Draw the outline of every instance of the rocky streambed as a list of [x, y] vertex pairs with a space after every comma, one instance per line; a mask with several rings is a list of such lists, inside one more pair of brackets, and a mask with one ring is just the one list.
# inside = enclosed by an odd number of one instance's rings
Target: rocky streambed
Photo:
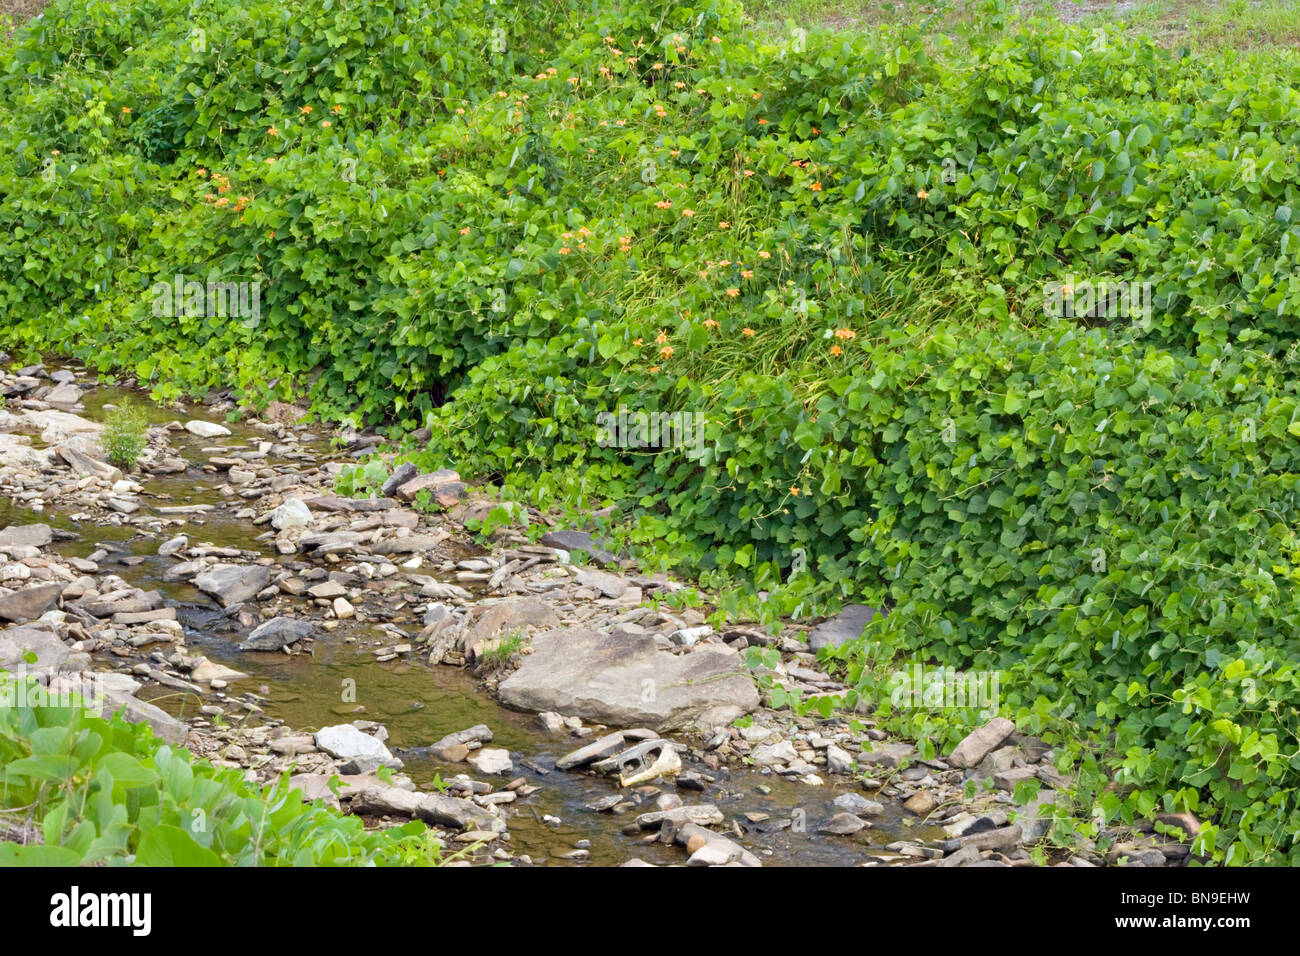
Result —
[[[866, 715], [821, 719], [770, 709], [739, 655], [749, 645], [777, 648], [782, 659], [770, 676], [805, 695], [846, 689], [819, 669], [811, 648], [856, 636], [869, 612], [855, 608], [806, 635], [796, 622], [778, 638], [743, 626], [715, 632], [698, 608], [676, 610], [668, 598], [682, 586], [665, 575], [645, 575], [581, 531], [553, 528], [537, 542], [508, 529], [481, 548], [463, 526], [495, 505], [449, 471], [396, 470], [379, 498], [347, 499], [333, 493], [342, 468], [376, 449], [376, 437], [302, 425], [303, 410], [274, 403], [262, 417], [226, 423], [230, 402], [148, 409], [149, 443], [131, 475], [105, 463], [100, 438], [105, 413], [133, 393], [96, 383], [75, 368], [35, 366], [0, 373], [0, 667], [31, 670], [53, 689], [88, 673], [99, 678], [107, 703], [173, 741], [267, 783], [287, 769], [305, 793], [380, 824], [417, 816], [443, 831], [447, 847], [467, 850], [460, 862], [739, 865], [1032, 865], [1026, 846], [1043, 838], [1061, 777], [1046, 746], [996, 718], [943, 758], [920, 760], [912, 743], [888, 738]], [[1059, 865], [1162, 865], [1187, 859], [1187, 843], [1152, 835], [1117, 831], [1104, 854], [1091, 844], [1050, 856]], [[1028, 806], [1015, 803], [1016, 784], [1033, 777], [1044, 787]], [[416, 509], [416, 499], [442, 505], [435, 514]], [[1193, 835], [1196, 820], [1173, 821]]]

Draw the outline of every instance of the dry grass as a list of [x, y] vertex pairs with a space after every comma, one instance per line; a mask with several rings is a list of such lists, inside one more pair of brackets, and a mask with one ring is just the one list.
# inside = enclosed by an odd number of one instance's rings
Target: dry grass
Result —
[[50, 0], [0, 0], [0, 33], [6, 38], [11, 37], [15, 27], [24, 23], [41, 12], [49, 4]]

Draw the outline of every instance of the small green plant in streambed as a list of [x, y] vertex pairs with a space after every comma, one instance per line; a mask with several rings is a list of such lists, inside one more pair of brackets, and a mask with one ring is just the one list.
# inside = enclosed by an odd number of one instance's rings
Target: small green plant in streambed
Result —
[[147, 445], [147, 421], [141, 408], [134, 403], [126, 402], [108, 412], [100, 441], [107, 459], [113, 465], [128, 472], [134, 468], [141, 453]]

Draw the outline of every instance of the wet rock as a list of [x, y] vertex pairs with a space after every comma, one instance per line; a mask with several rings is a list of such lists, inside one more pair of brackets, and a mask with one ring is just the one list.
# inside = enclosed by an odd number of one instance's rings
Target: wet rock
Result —
[[194, 578], [195, 586], [214, 597], [224, 608], [250, 600], [269, 584], [272, 574], [271, 569], [260, 565], [217, 565]]
[[270, 522], [273, 528], [280, 531], [309, 526], [313, 519], [310, 509], [299, 498], [288, 498], [271, 513]]
[[581, 629], [546, 631], [533, 637], [532, 654], [525, 657], [519, 669], [498, 686], [498, 694], [507, 706], [532, 712], [555, 711], [614, 726], [646, 726], [659, 732], [690, 727], [710, 728], [728, 723], [758, 707], [758, 693], [735, 650], [722, 645], [703, 645], [676, 655], [660, 649], [650, 635], [617, 637]]
[[207, 439], [229, 436], [233, 433], [226, 426], [199, 420], [191, 420], [184, 425], [186, 431], [198, 437]]
[[40, 548], [50, 544], [53, 538], [52, 528], [44, 523], [18, 526], [9, 526], [0, 531], [0, 550], [15, 547], [33, 547]]
[[842, 812], [834, 815], [825, 823], [819, 827], [818, 832], [833, 835], [850, 835], [868, 827], [867, 822], [848, 812]]
[[845, 793], [835, 798], [833, 804], [843, 810], [858, 816], [873, 816], [883, 814], [885, 809], [881, 803], [874, 801], [855, 793]]
[[867, 623], [882, 612], [878, 609], [858, 604], [853, 604], [845, 607], [839, 615], [820, 624], [809, 633], [808, 640], [809, 647], [815, 651], [825, 647], [838, 647], [847, 642], [860, 637]]
[[916, 815], [923, 817], [929, 814], [936, 807], [936, 802], [933, 796], [927, 791], [919, 791], [904, 801], [904, 808]]
[[1003, 743], [1015, 729], [1014, 723], [1006, 718], [996, 717], [974, 731], [961, 741], [948, 758], [949, 765], [961, 768], [971, 768], [977, 766], [986, 756]]
[[556, 767], [560, 770], [569, 770], [579, 768], [601, 759], [610, 757], [624, 749], [625, 745], [625, 736], [620, 732], [614, 732], [575, 750], [557, 760]]
[[316, 632], [315, 625], [308, 621], [285, 617], [276, 617], [262, 624], [252, 631], [239, 646], [239, 650], [254, 651], [277, 651], [300, 640], [313, 637]]
[[56, 605], [65, 586], [61, 583], [47, 583], [24, 588], [5, 593], [5, 589], [0, 588], [0, 620], [22, 623], [36, 619]]

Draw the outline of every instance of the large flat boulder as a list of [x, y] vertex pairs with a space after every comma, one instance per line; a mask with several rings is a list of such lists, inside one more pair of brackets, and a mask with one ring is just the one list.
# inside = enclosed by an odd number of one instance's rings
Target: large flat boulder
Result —
[[0, 549], [11, 547], [44, 547], [52, 541], [53, 535], [51, 527], [46, 524], [33, 524], [29, 525], [9, 526], [0, 531]]
[[11, 591], [0, 588], [0, 620], [21, 623], [36, 619], [55, 606], [65, 586], [58, 583], [46, 583]]
[[701, 644], [680, 655], [659, 649], [651, 635], [614, 635], [581, 629], [543, 631], [535, 637], [521, 667], [497, 687], [501, 700], [509, 707], [530, 712], [554, 711], [613, 726], [645, 726], [660, 731], [694, 728], [707, 729], [730, 722], [758, 707], [758, 693], [737, 652], [723, 645]]
[[249, 600], [269, 584], [272, 574], [271, 568], [259, 565], [227, 565], [215, 566], [194, 579], [195, 586], [214, 597], [224, 608]]

